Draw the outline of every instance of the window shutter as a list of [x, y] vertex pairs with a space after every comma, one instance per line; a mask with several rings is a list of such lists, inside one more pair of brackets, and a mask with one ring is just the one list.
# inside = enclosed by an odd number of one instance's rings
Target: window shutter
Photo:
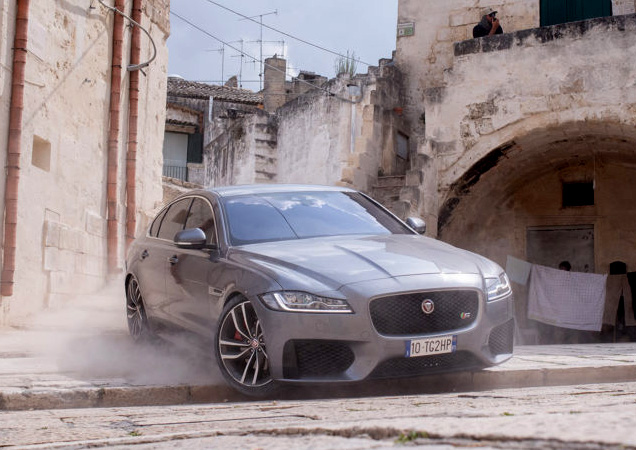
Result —
[[203, 135], [200, 133], [195, 133], [188, 136], [187, 161], [189, 163], [203, 163]]

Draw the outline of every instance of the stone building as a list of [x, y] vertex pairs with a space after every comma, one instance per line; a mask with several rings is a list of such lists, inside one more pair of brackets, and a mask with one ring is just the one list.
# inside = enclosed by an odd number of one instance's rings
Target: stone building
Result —
[[169, 77], [167, 87], [167, 109], [163, 153], [164, 159], [162, 176], [200, 185], [209, 185], [206, 168], [203, 158], [203, 149], [215, 136], [219, 127], [223, 128], [224, 120], [232, 115], [242, 117], [256, 112], [263, 107], [263, 95], [251, 91], [228, 86], [219, 86], [185, 80], [178, 77]]
[[402, 82], [400, 73], [391, 60], [381, 60], [377, 67], [370, 67], [367, 73], [354, 76], [341, 75], [331, 80], [309, 72], [302, 72], [291, 81], [285, 81], [286, 63], [285, 59], [273, 57], [266, 61], [262, 109], [235, 111], [231, 108], [218, 109], [204, 148], [204, 166], [207, 172], [202, 184], [214, 186], [232, 184], [263, 183], [305, 183], [354, 186], [377, 197], [391, 206], [397, 199], [414, 145], [409, 139], [409, 129], [403, 118], [400, 99]]
[[[554, 267], [562, 260], [570, 260], [574, 270], [607, 273], [611, 262], [624, 261], [630, 270], [636, 270], [636, 203], [632, 200], [636, 187], [636, 20], [634, 1], [614, 0], [480, 0], [399, 0], [398, 35], [395, 62], [405, 78], [404, 113], [417, 141], [416, 154], [400, 198], [405, 209], [426, 219], [431, 234], [456, 245], [481, 253], [505, 266], [507, 255]], [[506, 33], [473, 40], [471, 30], [487, 6], [496, 10]], [[518, 293], [518, 322], [526, 327], [523, 290]]]
[[[0, 2], [0, 155], [7, 170], [0, 172], [0, 207], [5, 214], [0, 229], [3, 240], [3, 251], [0, 308], [0, 324], [19, 323], [29, 314], [50, 305], [57, 305], [70, 295], [78, 295], [100, 288], [110, 275], [122, 271], [126, 244], [147, 222], [146, 212], [155, 208], [161, 200], [161, 147], [165, 117], [167, 54], [166, 40], [169, 34], [169, 0], [51, 1], [11, 0]], [[127, 19], [108, 8], [113, 6], [139, 22], [148, 32], [156, 47], [156, 55], [149, 37]]]

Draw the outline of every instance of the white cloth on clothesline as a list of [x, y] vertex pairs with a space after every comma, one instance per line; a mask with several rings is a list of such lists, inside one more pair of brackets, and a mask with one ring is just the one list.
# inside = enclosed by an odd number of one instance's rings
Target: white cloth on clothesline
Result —
[[607, 275], [564, 271], [542, 266], [532, 265], [528, 298], [528, 318], [556, 326], [578, 330], [597, 331], [601, 330], [605, 300]]
[[531, 269], [532, 264], [523, 260], [508, 255], [507, 258], [505, 271], [511, 281], [525, 286], [527, 284]]

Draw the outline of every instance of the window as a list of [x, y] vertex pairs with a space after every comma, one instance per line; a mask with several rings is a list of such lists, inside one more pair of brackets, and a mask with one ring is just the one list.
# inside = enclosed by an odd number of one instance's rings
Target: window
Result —
[[196, 133], [188, 135], [187, 154], [187, 163], [203, 163], [203, 135], [200, 133]]
[[409, 137], [403, 133], [397, 132], [397, 143], [396, 150], [397, 156], [404, 160], [408, 160], [409, 152]]
[[194, 228], [199, 228], [205, 232], [206, 236], [206, 243], [209, 245], [216, 244], [216, 233], [214, 215], [208, 202], [201, 198], [195, 198], [190, 209], [185, 228], [187, 229]]
[[161, 224], [162, 220], [166, 213], [168, 209], [169, 208], [166, 208], [155, 218], [150, 228], [149, 234], [153, 237], [157, 237], [158, 235], [159, 228]]
[[50, 171], [51, 151], [51, 143], [37, 136], [33, 136], [32, 159], [32, 164], [37, 167], [45, 171]]
[[563, 183], [562, 194], [562, 201], [563, 207], [573, 207], [594, 205], [594, 186], [592, 182], [580, 182], [578, 183]]
[[612, 16], [612, 0], [541, 0], [541, 26], [548, 26], [563, 23], [578, 21], [600, 17]]
[[162, 220], [158, 234], [158, 238], [173, 241], [175, 236], [179, 231], [183, 230], [190, 205], [192, 201], [192, 198], [187, 198], [178, 201], [171, 205]]

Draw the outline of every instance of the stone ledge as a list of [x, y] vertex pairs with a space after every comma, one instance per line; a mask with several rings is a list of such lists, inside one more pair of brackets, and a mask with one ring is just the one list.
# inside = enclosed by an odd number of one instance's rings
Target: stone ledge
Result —
[[541, 44], [567, 38], [577, 39], [592, 31], [609, 32], [632, 32], [636, 31], [636, 14], [605, 17], [530, 29], [462, 41], [454, 44], [454, 57], [480, 53], [485, 53], [509, 49], [515, 46], [520, 47], [526, 45], [531, 38]]

